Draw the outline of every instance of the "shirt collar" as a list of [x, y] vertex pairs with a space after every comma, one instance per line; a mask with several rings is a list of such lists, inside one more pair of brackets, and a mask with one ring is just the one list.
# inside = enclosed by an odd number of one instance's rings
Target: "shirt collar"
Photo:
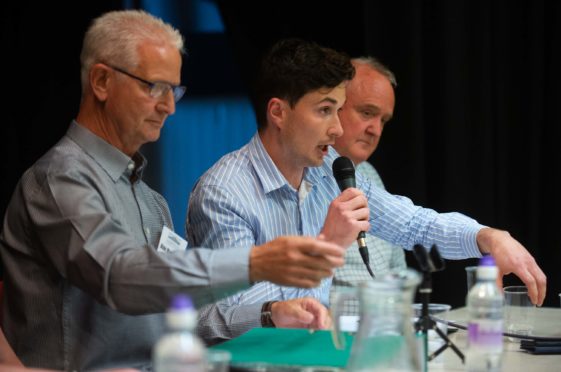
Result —
[[[257, 132], [248, 144], [249, 158], [260, 181], [263, 186], [265, 192], [268, 193], [274, 190], [279, 189], [285, 185], [293, 189], [286, 179], [274, 163], [264, 147], [264, 146]], [[330, 146], [328, 150], [328, 155], [326, 156], [322, 165], [318, 167], [307, 167], [304, 171], [303, 181], [308, 183], [308, 189], [312, 187], [326, 177], [332, 175], [331, 168], [332, 164], [335, 158], [339, 156], [335, 150]]]
[[257, 132], [251, 140], [248, 145], [249, 159], [262, 185], [265, 192], [266, 193], [282, 188], [284, 185], [291, 187], [286, 179], [274, 163], [264, 147], [264, 146]]
[[66, 135], [81, 147], [86, 154], [87, 154], [102, 167], [115, 183], [123, 174], [128, 178], [130, 178], [134, 171], [137, 179], [141, 179], [147, 162], [144, 156], [138, 152], [131, 158], [112, 145], [93, 133], [89, 130], [73, 120], [66, 134]]

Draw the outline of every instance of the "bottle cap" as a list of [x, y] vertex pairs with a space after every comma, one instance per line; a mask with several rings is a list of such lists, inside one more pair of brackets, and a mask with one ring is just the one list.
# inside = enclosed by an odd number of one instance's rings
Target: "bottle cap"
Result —
[[173, 297], [169, 310], [166, 315], [167, 324], [172, 329], [186, 329], [191, 330], [195, 328], [197, 320], [197, 312], [190, 297], [186, 295], [180, 294]]
[[182, 294], [179, 294], [174, 296], [171, 303], [170, 308], [174, 310], [190, 309], [194, 309], [194, 306], [190, 297], [186, 295]]
[[481, 257], [479, 264], [479, 266], [496, 266], [495, 261], [493, 256], [489, 255], [485, 255]]
[[480, 260], [479, 265], [477, 269], [477, 280], [493, 280], [497, 278], [498, 270], [495, 264], [495, 261], [493, 257], [489, 255], [484, 255]]

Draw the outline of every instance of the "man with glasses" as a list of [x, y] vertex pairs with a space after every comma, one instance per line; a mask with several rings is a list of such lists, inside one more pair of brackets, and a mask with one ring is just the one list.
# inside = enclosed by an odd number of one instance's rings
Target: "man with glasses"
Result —
[[[343, 263], [344, 249], [334, 244], [303, 237], [282, 237], [258, 246], [249, 245], [218, 251], [206, 249], [185, 249], [186, 242], [174, 233], [168, 206], [163, 197], [149, 188], [141, 179], [147, 162], [138, 150], [143, 144], [157, 140], [166, 118], [175, 112], [175, 105], [186, 89], [180, 85], [183, 42], [181, 35], [169, 25], [141, 11], [119, 11], [108, 13], [95, 20], [85, 35], [81, 57], [82, 98], [79, 113], [62, 139], [23, 175], [8, 206], [0, 239], [0, 253], [4, 266], [5, 302], [2, 327], [17, 355], [26, 366], [79, 371], [125, 366], [143, 369], [149, 368], [152, 347], [164, 331], [163, 314], [174, 294], [187, 292], [199, 306], [248, 287], [251, 283], [265, 280], [298, 287], [314, 287]], [[327, 312], [318, 302], [295, 300], [293, 304], [296, 311], [306, 312], [318, 327], [325, 323]]]
[[178, 102], [182, 97], [186, 91], [186, 87], [177, 85], [173, 85], [165, 82], [151, 82], [147, 80], [141, 78], [123, 69], [107, 64], [106, 65], [114, 70], [130, 77], [145, 84], [148, 88], [149, 94], [151, 97], [158, 98], [165, 95], [171, 91], [174, 98], [174, 102]]

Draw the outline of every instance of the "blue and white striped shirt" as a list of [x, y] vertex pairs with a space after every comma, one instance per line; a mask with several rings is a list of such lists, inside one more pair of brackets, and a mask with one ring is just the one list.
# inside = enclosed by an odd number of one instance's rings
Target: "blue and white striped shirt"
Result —
[[[332, 161], [339, 156], [334, 149], [330, 148], [323, 166], [306, 168], [300, 190], [294, 189], [280, 172], [266, 151], [257, 133], [248, 144], [238, 150], [226, 155], [204, 174], [195, 186], [190, 198], [186, 228], [190, 246], [202, 246], [214, 248], [259, 245], [282, 235], [299, 235], [316, 236], [321, 231], [330, 203], [341, 193], [331, 171]], [[458, 213], [439, 214], [432, 210], [415, 206], [408, 198], [391, 195], [384, 190], [371, 185], [370, 181], [357, 173], [357, 187], [363, 191], [368, 199], [370, 212], [370, 233], [402, 247], [411, 247], [418, 242], [427, 247], [437, 243], [444, 258], [455, 259], [480, 256], [476, 241], [476, 234], [483, 227], [470, 218]], [[302, 289], [283, 287], [267, 282], [258, 283], [248, 290], [225, 299], [201, 311], [198, 332], [208, 341], [234, 337], [260, 324], [260, 309], [263, 302], [271, 300], [281, 300], [306, 296], [312, 296], [327, 304], [331, 280], [326, 278], [318, 288]]]
[[[375, 277], [380, 277], [392, 270], [401, 270], [407, 267], [405, 257], [404, 250], [400, 247], [378, 238], [370, 234], [365, 234], [366, 245], [369, 253], [370, 265]], [[355, 241], [347, 250], [345, 254], [345, 264], [335, 270], [330, 291], [330, 303], [332, 303], [335, 293], [340, 292], [341, 288], [358, 286], [361, 282], [370, 281], [371, 277], [366, 268], [358, 249], [358, 244]], [[385, 187], [380, 176], [375, 168], [369, 162], [365, 161], [356, 166], [356, 171], [371, 181], [373, 186], [385, 189]], [[360, 305], [358, 298], [343, 301], [343, 315], [359, 315]]]

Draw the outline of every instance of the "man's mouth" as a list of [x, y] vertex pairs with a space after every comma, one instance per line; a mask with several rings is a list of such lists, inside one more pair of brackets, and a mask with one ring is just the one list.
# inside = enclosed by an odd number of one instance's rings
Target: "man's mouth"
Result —
[[324, 155], [328, 153], [328, 151], [329, 145], [327, 144], [325, 145], [320, 145], [319, 147], [321, 151]]
[[374, 139], [369, 139], [371, 138], [366, 139], [362, 138], [357, 141], [360, 142], [361, 142], [366, 144], [370, 146], [374, 144]]
[[163, 125], [163, 120], [158, 120], [150, 119], [146, 121], [150, 122], [153, 125], [158, 127], [162, 127]]

